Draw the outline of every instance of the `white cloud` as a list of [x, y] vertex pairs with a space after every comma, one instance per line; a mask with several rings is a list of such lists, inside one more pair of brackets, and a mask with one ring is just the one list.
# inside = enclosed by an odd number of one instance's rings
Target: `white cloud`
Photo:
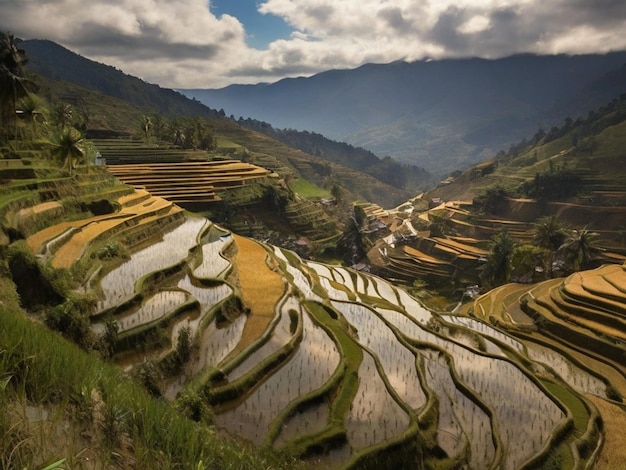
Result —
[[111, 0], [105, 1], [61, 0], [0, 0], [0, 29], [8, 30], [21, 37], [50, 39], [86, 56], [109, 64], [151, 82], [170, 87], [218, 87], [233, 83], [250, 83], [276, 80], [286, 76], [306, 75], [332, 68], [352, 68], [367, 62], [389, 62], [393, 60], [468, 56], [499, 57], [521, 52], [552, 53], [584, 53], [626, 49], [626, 2], [618, 0], [434, 0], [419, 2], [408, 0], [267, 0], [258, 3], [260, 13], [280, 16], [294, 29], [291, 38], [273, 41], [264, 52], [253, 49], [245, 44], [246, 33], [240, 20], [226, 14], [216, 18], [211, 12], [207, 0]]
[[490, 24], [490, 20], [485, 16], [477, 15], [472, 17], [459, 27], [458, 31], [462, 34], [474, 34], [485, 31], [489, 28]]

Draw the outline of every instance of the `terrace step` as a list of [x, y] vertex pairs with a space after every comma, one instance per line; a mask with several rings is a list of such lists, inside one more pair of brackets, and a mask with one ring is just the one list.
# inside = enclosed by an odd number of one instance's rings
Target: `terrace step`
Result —
[[234, 189], [242, 187], [248, 182], [256, 181], [269, 175], [269, 170], [235, 160], [213, 160], [215, 161], [185, 162], [173, 164], [158, 163], [108, 166], [109, 171], [122, 181], [137, 188], [144, 188], [151, 193], [165, 198], [177, 203], [211, 203], [222, 200], [214, 191]]
[[538, 323], [540, 330], [544, 333], [548, 331], [555, 337], [576, 345], [580, 348], [594, 351], [607, 358], [621, 364], [626, 358], [626, 350], [623, 346], [599, 336], [596, 332], [577, 324], [564, 320], [565, 315], [561, 312], [559, 307], [554, 303], [550, 294], [553, 289], [558, 288], [561, 279], [542, 282], [538, 288], [531, 290], [528, 295], [524, 297], [525, 301], [523, 310], [531, 315]]
[[615, 338], [618, 341], [626, 341], [626, 330], [624, 322], [618, 318], [604, 312], [599, 309], [595, 306], [591, 308], [567, 296], [563, 295], [563, 286], [560, 286], [551, 292], [551, 298], [555, 305], [565, 314], [562, 318], [580, 325], [604, 336]]

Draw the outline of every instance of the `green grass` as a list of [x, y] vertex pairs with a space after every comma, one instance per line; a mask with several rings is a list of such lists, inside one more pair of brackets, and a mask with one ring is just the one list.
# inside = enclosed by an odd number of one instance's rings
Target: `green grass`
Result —
[[331, 193], [327, 190], [321, 188], [305, 179], [298, 178], [292, 185], [295, 192], [299, 194], [304, 197], [312, 199], [319, 199], [329, 197], [331, 197]]
[[542, 383], [548, 391], [560, 400], [572, 414], [574, 422], [575, 432], [557, 446], [555, 451], [561, 455], [562, 468], [574, 468], [574, 462], [570, 446], [576, 436], [582, 436], [586, 431], [590, 417], [589, 413], [583, 402], [576, 395], [566, 388], [556, 383], [549, 380], [543, 380]]
[[216, 137], [217, 143], [217, 148], [220, 150], [229, 150], [227, 149], [237, 150], [242, 149], [242, 146], [223, 136], [219, 135]]
[[[0, 391], [3, 403], [30, 403], [38, 407], [50, 407], [60, 405], [69, 411], [60, 424], [68, 422], [73, 429], [78, 429], [77, 435], [83, 432], [92, 432], [99, 436], [99, 458], [105, 461], [114, 453], [135, 460], [134, 468], [217, 468], [246, 469], [269, 468], [298, 468], [298, 463], [267, 450], [254, 450], [241, 444], [217, 436], [212, 428], [189, 420], [180, 415], [166, 402], [152, 398], [142, 387], [126, 378], [119, 370], [29, 320], [24, 313], [2, 305], [0, 309], [3, 327], [0, 333], [0, 377], [8, 381]], [[30, 438], [24, 433], [13, 448], [3, 449], [5, 455], [12, 455], [15, 459], [5, 463], [11, 468], [37, 467], [41, 462], [33, 461], [34, 451], [28, 449]], [[5, 437], [11, 435], [19, 427], [5, 418], [1, 425], [0, 433]], [[76, 447], [68, 450], [70, 458], [81, 450]], [[98, 412], [102, 414], [102, 425], [94, 417]], [[10, 286], [3, 286], [2, 291], [10, 290]]]

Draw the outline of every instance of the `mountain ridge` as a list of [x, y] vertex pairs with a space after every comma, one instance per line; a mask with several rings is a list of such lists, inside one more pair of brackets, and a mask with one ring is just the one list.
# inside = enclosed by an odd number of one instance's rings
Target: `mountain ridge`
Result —
[[[381, 64], [366, 64], [356, 69], [327, 71], [307, 78], [289, 78], [267, 85], [236, 85], [216, 90], [180, 89], [182, 93], [231, 114], [265, 121], [279, 128], [305, 129], [370, 150], [381, 156], [389, 155], [403, 162], [425, 167], [429, 171], [441, 174], [467, 166], [519, 140], [542, 126], [554, 124], [565, 115], [558, 110], [567, 108], [569, 113], [581, 114], [605, 102], [607, 96], [593, 97], [582, 106], [576, 106], [585, 88], [626, 63], [626, 52], [615, 52], [610, 54], [571, 56], [566, 55], [544, 56], [522, 54], [495, 60], [475, 58]], [[616, 82], [607, 92], [615, 96], [626, 90]]]

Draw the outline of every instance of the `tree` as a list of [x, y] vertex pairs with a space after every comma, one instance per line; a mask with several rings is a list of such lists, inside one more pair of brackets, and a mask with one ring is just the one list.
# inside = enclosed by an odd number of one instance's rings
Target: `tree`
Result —
[[544, 217], [538, 220], [534, 228], [533, 242], [545, 251], [546, 271], [549, 278], [552, 278], [554, 257], [558, 250], [565, 241], [567, 237], [567, 233], [564, 226], [561, 224], [556, 215]]
[[496, 185], [486, 189], [483, 195], [478, 198], [479, 203], [482, 207], [485, 213], [490, 214], [498, 214], [506, 208], [507, 199], [509, 195], [506, 189], [500, 185]]
[[52, 144], [51, 153], [57, 161], [61, 163], [63, 167], [67, 167], [70, 176], [74, 167], [77, 163], [81, 162], [84, 158], [83, 139], [80, 133], [75, 128], [66, 128], [57, 133], [53, 139]]
[[517, 246], [511, 259], [512, 265], [511, 279], [517, 280], [515, 282], [530, 282], [535, 280], [535, 269], [541, 263], [544, 258], [542, 249], [535, 245], [522, 244]]
[[37, 123], [45, 123], [45, 115], [47, 112], [45, 105], [44, 100], [35, 94], [29, 93], [20, 100], [19, 107], [24, 119], [32, 128], [32, 137], [34, 138], [37, 134]]
[[52, 111], [51, 118], [54, 126], [58, 129], [63, 129], [67, 127], [71, 124], [73, 117], [73, 110], [70, 104], [64, 103], [59, 103], [55, 105]]
[[480, 276], [483, 281], [489, 285], [499, 285], [508, 282], [512, 271], [512, 259], [517, 245], [515, 241], [509, 236], [508, 232], [501, 232], [493, 237], [491, 243], [490, 252], [485, 263], [482, 267]]
[[141, 128], [143, 136], [146, 141], [149, 141], [152, 135], [153, 127], [152, 117], [148, 115], [143, 115], [143, 117], [141, 123]]
[[25, 86], [26, 80], [24, 73], [23, 68], [27, 61], [24, 50], [18, 48], [15, 42], [14, 36], [10, 33], [0, 32], [0, 122], [3, 123], [0, 137], [8, 139], [10, 132], [11, 123], [15, 124], [14, 138], [17, 138], [16, 106], [19, 99], [27, 95], [27, 91]]
[[575, 271], [590, 268], [597, 254], [602, 250], [596, 245], [597, 233], [588, 230], [585, 226], [582, 230], [572, 230], [568, 237], [559, 249], [570, 266]]

